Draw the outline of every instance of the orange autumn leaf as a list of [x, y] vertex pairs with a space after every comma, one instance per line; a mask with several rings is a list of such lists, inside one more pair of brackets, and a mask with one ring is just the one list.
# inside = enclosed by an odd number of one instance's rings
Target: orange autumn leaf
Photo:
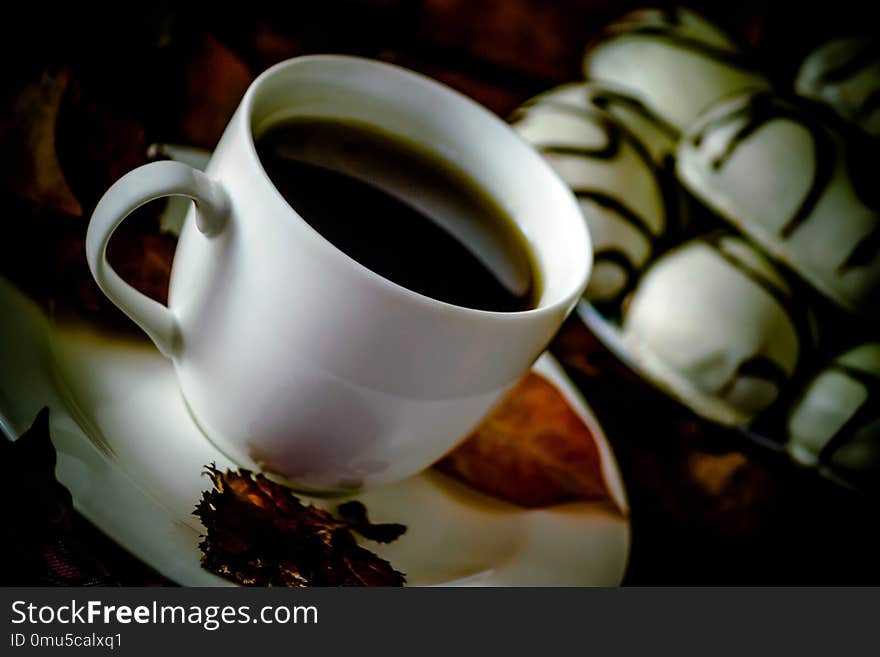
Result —
[[56, 154], [56, 125], [61, 104], [69, 83], [69, 74], [65, 68], [55, 74], [45, 73], [41, 78], [20, 89], [11, 104], [0, 112], [0, 184], [7, 191], [33, 202], [39, 206], [75, 216], [81, 216], [83, 209], [71, 190]]
[[529, 372], [466, 440], [436, 465], [439, 470], [460, 480], [482, 492], [525, 507], [540, 507], [569, 501], [602, 499], [609, 496], [602, 472], [599, 452], [590, 430], [557, 389], [540, 375]]
[[214, 148], [254, 76], [248, 68], [230, 48], [208, 33], [201, 37], [200, 42], [194, 52], [195, 56], [186, 64], [186, 108], [181, 120], [182, 133], [187, 143], [207, 148]]

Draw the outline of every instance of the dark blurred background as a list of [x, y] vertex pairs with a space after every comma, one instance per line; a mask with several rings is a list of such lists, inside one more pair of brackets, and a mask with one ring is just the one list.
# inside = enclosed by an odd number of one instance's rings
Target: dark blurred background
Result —
[[[579, 78], [582, 48], [608, 21], [647, 3], [629, 0], [324, 0], [312, 2], [174, 3], [160, 1], [124, 3], [23, 3], [3, 22], [0, 46], [4, 76], [3, 94], [13, 91], [16, 82], [65, 65], [87, 90], [143, 121], [151, 136], [210, 146], [225, 122], [219, 116], [203, 124], [181, 113], [194, 111], [191, 100], [220, 104], [228, 112], [237, 100], [229, 77], [251, 77], [277, 61], [301, 54], [321, 52], [353, 53], [396, 62], [429, 74], [463, 90], [503, 115], [526, 97], [561, 82]], [[735, 2], [683, 2], [712, 19], [755, 49], [768, 70], [785, 88], [795, 67], [810, 49], [829, 37], [876, 30], [871, 3], [844, 0], [832, 3], [792, 3], [746, 0]], [[673, 3], [658, 2], [647, 5], [666, 6]]]
[[[96, 290], [85, 266], [83, 243], [87, 218], [99, 197], [118, 176], [148, 160], [147, 144], [168, 141], [212, 148], [251, 80], [265, 68], [288, 57], [317, 52], [349, 53], [378, 58], [418, 70], [461, 90], [504, 117], [524, 100], [559, 83], [579, 79], [583, 46], [607, 23], [644, 2], [601, 0], [334, 0], [315, 2], [194, 2], [183, 7], [167, 2], [96, 4], [29, 1], [5, 10], [0, 32], [0, 199], [4, 204], [0, 272], [49, 307], [67, 303], [106, 322], [124, 322]], [[747, 444], [739, 434], [710, 426], [648, 388], [613, 358], [577, 320], [571, 319], [553, 347], [597, 411], [618, 456], [632, 505], [633, 549], [627, 584], [852, 584], [880, 582], [877, 503], [792, 466], [786, 459]], [[831, 3], [742, 2], [686, 2], [753, 48], [782, 93], [791, 88], [792, 74], [808, 50], [831, 37], [877, 31], [871, 3], [841, 0]], [[157, 231], [154, 214], [125, 224], [110, 253], [120, 274], [162, 299], [175, 240]], [[117, 583], [135, 584], [162, 580], [114, 551], [113, 546], [80, 521], [85, 539]]]

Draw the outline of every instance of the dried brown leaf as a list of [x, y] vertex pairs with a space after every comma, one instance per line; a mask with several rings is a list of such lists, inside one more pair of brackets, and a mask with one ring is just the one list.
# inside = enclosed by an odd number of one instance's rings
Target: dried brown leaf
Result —
[[527, 507], [539, 507], [575, 500], [594, 500], [608, 497], [597, 446], [589, 429], [556, 388], [540, 375], [529, 372], [466, 440], [436, 465], [439, 470], [463, 481], [476, 489], [504, 500]]
[[213, 149], [254, 76], [248, 68], [233, 51], [213, 36], [205, 34], [194, 56], [186, 65], [186, 109], [182, 118], [182, 132], [186, 143]]
[[0, 183], [7, 192], [34, 202], [39, 206], [76, 216], [83, 214], [82, 207], [70, 188], [56, 154], [56, 128], [61, 102], [68, 87], [70, 75], [65, 68], [53, 75], [46, 73], [39, 79], [21, 88], [10, 105], [0, 112]]
[[202, 565], [210, 571], [244, 585], [297, 587], [310, 586], [402, 586], [406, 577], [387, 562], [357, 543], [351, 530], [364, 527], [363, 522], [351, 523], [313, 505], [304, 505], [288, 488], [245, 470], [222, 472], [213, 466], [208, 466], [207, 473], [213, 484], [213, 490], [205, 492], [194, 513], [206, 527], [206, 534], [200, 546], [203, 552]]
[[351, 529], [367, 539], [382, 543], [391, 543], [407, 531], [404, 525], [397, 523], [373, 523], [369, 521], [367, 510], [364, 504], [358, 501], [350, 501], [340, 505], [337, 509], [337, 513], [343, 518]]
[[147, 145], [144, 128], [141, 122], [119, 108], [111, 106], [108, 100], [95, 92], [95, 81], [89, 85], [74, 77], [70, 81], [61, 106], [57, 122], [55, 148], [58, 160], [72, 191], [86, 214], [90, 214], [108, 188], [126, 173], [147, 162]]

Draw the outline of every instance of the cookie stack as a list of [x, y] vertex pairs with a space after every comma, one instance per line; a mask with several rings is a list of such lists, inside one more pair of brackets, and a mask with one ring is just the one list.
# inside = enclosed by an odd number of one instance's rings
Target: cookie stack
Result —
[[703, 416], [726, 425], [745, 426], [774, 414], [782, 419], [779, 439], [798, 462], [861, 478], [880, 471], [880, 344], [880, 254], [880, 172], [872, 160], [880, 151], [880, 46], [868, 38], [837, 39], [806, 57], [795, 80], [771, 80], [755, 56], [712, 23], [688, 9], [637, 10], [609, 26], [588, 46], [584, 58], [585, 81], [557, 88], [526, 103], [511, 118], [514, 127], [543, 154], [575, 194], [593, 236], [596, 264], [584, 298], [619, 327], [626, 350], [648, 377]]

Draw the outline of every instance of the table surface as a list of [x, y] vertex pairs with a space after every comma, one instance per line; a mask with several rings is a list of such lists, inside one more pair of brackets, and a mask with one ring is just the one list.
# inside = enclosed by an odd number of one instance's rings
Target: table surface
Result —
[[[146, 144], [157, 141], [212, 147], [253, 76], [276, 61], [311, 52], [345, 52], [376, 57], [419, 70], [463, 91], [503, 116], [531, 95], [579, 77], [580, 53], [592, 34], [636, 3], [576, 0], [547, 3], [536, 0], [335, 0], [225, 14], [192, 7], [173, 10], [161, 3], [127, 5], [124, 9], [24, 8], [20, 28], [0, 45], [8, 81], [0, 108], [0, 146], [8, 146], [8, 117], [22, 97], [16, 94], [42, 80], [42, 106], [57, 114], [53, 138], [74, 199], [50, 193], [52, 168], [34, 144], [14, 143], [0, 159], [0, 195], [31, 218], [10, 228], [13, 239], [0, 246], [0, 271], [43, 301], [74, 298], [80, 306], [97, 313], [105, 312], [83, 266], [73, 272], [69, 267], [80, 256], [86, 218], [100, 194], [117, 176], [141, 162]], [[625, 584], [855, 584], [880, 582], [880, 535], [876, 502], [790, 465], [787, 459], [745, 442], [738, 433], [709, 425], [655, 391], [624, 367], [576, 318], [569, 319], [551, 347], [594, 408], [617, 455], [630, 500], [634, 544]], [[823, 17], [817, 9], [803, 8], [795, 35], [788, 28], [793, 16], [771, 2], [701, 3], [736, 35], [756, 46], [777, 79], [788, 77], [803, 54], [820, 40], [859, 25], [859, 4]], [[75, 518], [73, 533], [94, 557], [86, 570], [66, 578], [56, 573], [56, 582], [161, 585], [167, 582], [115, 546], [82, 518]], [[167, 254], [174, 244], [147, 234], [141, 248]], [[168, 268], [158, 258], [144, 285], [162, 285]], [[7, 153], [31, 156], [25, 168]], [[139, 10], [142, 18], [135, 27], [126, 16]], [[63, 78], [61, 90], [55, 95], [53, 84]]]

